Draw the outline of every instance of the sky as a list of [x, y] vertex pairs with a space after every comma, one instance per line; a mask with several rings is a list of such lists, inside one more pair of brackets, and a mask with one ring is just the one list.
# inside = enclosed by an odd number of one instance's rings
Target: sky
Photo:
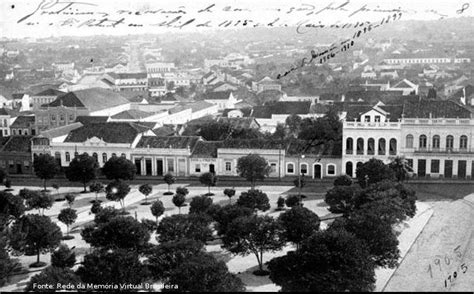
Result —
[[[473, 0], [437, 0], [433, 1], [409, 0], [388, 1], [358, 0], [299, 0], [295, 1], [271, 0], [171, 0], [126, 0], [0, 0], [0, 37], [15, 38], [38, 38], [54, 36], [120, 35], [143, 33], [186, 32], [203, 31], [226, 28], [239, 28], [257, 26], [270, 26], [324, 25], [354, 23], [365, 21], [380, 22], [390, 16], [392, 21], [413, 19], [432, 20], [454, 17], [473, 17], [474, 5]], [[402, 12], [398, 16], [392, 14]]]

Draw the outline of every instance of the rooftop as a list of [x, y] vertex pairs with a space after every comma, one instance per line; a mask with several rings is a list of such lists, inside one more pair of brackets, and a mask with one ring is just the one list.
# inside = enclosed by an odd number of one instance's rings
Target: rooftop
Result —
[[23, 116], [18, 116], [10, 127], [13, 128], [27, 128], [34, 124], [35, 122], [35, 117], [33, 116], [25, 116], [21, 115]]
[[94, 123], [85, 125], [81, 127], [70, 132], [66, 138], [64, 142], [75, 142], [79, 143], [84, 142], [92, 137], [96, 137], [108, 143], [126, 143], [130, 144], [133, 142], [137, 135], [146, 131], [150, 129], [135, 123], [112, 122], [110, 123]]
[[130, 103], [127, 99], [115, 92], [108, 90], [97, 88], [91, 88], [67, 93], [58, 97], [57, 99], [50, 103], [45, 106], [50, 107], [56, 107], [60, 106], [71, 107], [84, 107], [91, 111], [97, 111], [113, 107]]
[[148, 117], [154, 114], [152, 113], [134, 109], [130, 109], [119, 113], [112, 116], [111, 118], [116, 119], [140, 119]]
[[31, 153], [31, 142], [32, 136], [10, 136], [4, 144], [1, 149], [2, 152], [27, 153]]
[[217, 92], [209, 92], [204, 95], [204, 100], [228, 100], [230, 96], [233, 93], [230, 91], [221, 91]]
[[136, 148], [160, 148], [181, 149], [185, 149], [189, 148], [191, 150], [193, 149], [198, 141], [202, 138], [198, 136], [167, 136], [161, 137], [143, 136], [137, 144]]
[[273, 114], [285, 114], [289, 115], [296, 114], [308, 114], [310, 111], [311, 101], [285, 102], [280, 102], [276, 102], [268, 103], [263, 106], [257, 106], [253, 108], [252, 116], [256, 118], [271, 118]]

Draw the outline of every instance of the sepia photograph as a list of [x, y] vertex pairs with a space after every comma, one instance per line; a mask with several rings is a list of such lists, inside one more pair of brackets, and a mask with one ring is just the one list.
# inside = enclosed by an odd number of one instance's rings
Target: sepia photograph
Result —
[[470, 0], [259, 0], [0, 0], [0, 293], [32, 292], [474, 292], [474, 2]]

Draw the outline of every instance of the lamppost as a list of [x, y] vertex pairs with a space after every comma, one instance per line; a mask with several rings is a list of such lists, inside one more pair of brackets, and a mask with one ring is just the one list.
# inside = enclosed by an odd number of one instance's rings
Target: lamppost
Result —
[[304, 159], [305, 157], [305, 155], [303, 154], [298, 157], [298, 187], [299, 189], [298, 196], [300, 204], [301, 204], [301, 173], [300, 159]]

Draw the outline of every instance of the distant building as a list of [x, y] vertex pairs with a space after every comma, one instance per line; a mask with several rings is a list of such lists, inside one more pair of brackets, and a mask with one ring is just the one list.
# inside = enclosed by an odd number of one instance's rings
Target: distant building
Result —
[[252, 90], [258, 93], [268, 90], [276, 90], [281, 91], [281, 84], [280, 84], [269, 77], [266, 77], [257, 82], [253, 82], [252, 85]]
[[149, 77], [154, 77], [155, 74], [169, 73], [175, 70], [175, 64], [173, 63], [160, 62], [156, 62], [154, 63], [150, 63], [146, 64], [146, 70]]
[[205, 101], [212, 104], [217, 105], [219, 110], [223, 110], [227, 108], [234, 108], [235, 104], [239, 102], [233, 95], [231, 91], [221, 91], [219, 92], [210, 92], [206, 93], [203, 99]]
[[22, 115], [15, 118], [10, 126], [10, 133], [13, 135], [21, 135], [25, 136], [30, 135], [34, 135], [36, 134], [35, 125], [35, 116], [33, 115]]
[[31, 146], [31, 142], [32, 136], [11, 136], [9, 137], [0, 138], [0, 167], [4, 170], [9, 174], [28, 174], [32, 173], [32, 165]]
[[148, 87], [147, 82], [148, 84], [147, 73], [107, 73], [103, 78], [111, 84], [113, 89], [117, 91], [147, 91]]
[[30, 104], [33, 111], [37, 110], [38, 109], [44, 104], [48, 104], [52, 102], [58, 98], [58, 96], [65, 94], [65, 92], [53, 89], [48, 89], [33, 95], [32, 94], [30, 99], [31, 103]]

